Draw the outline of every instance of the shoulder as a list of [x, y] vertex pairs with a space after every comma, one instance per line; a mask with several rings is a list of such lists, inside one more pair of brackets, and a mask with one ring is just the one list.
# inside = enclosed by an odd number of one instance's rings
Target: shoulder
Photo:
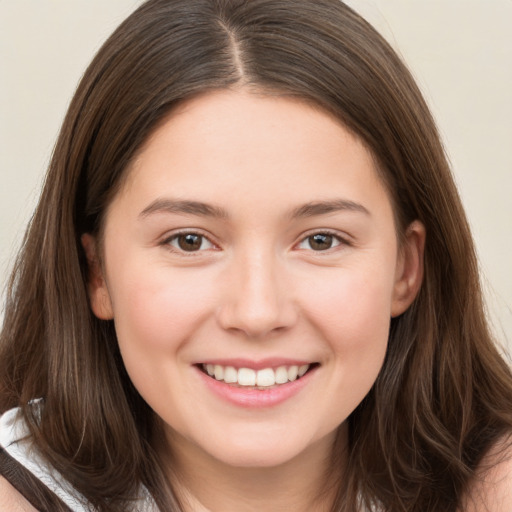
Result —
[[37, 512], [37, 510], [0, 474], [0, 512]]
[[512, 434], [494, 445], [481, 462], [474, 479], [468, 491], [463, 503], [463, 507], [459, 512], [502, 512], [506, 510], [512, 510]]

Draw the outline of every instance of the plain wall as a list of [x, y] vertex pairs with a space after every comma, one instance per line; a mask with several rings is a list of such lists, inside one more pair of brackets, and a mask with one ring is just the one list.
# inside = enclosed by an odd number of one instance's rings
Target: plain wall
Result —
[[[483, 280], [497, 337], [512, 350], [512, 122], [512, 0], [346, 0], [349, 4], [365, 16], [403, 56], [420, 84], [438, 122], [473, 230], [481, 263]], [[0, 0], [0, 287], [5, 284], [14, 255], [35, 204], [61, 121], [79, 78], [95, 52], [110, 33], [141, 1], [137, 0]]]

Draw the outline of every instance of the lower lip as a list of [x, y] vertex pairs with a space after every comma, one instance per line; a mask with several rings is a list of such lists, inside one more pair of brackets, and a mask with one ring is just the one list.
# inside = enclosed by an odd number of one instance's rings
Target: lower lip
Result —
[[197, 370], [208, 389], [218, 396], [230, 403], [240, 407], [251, 408], [263, 408], [276, 406], [291, 398], [300, 392], [308, 383], [316, 369], [314, 368], [298, 379], [290, 382], [266, 389], [260, 389], [237, 387], [227, 384], [223, 381], [218, 381], [197, 368]]

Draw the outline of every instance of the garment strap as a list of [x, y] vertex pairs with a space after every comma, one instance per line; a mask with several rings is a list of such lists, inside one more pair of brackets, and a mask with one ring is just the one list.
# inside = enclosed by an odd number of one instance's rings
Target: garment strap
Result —
[[36, 477], [16, 460], [9, 455], [5, 449], [0, 446], [0, 474], [33, 506], [40, 512], [73, 512], [58, 496], [49, 489]]

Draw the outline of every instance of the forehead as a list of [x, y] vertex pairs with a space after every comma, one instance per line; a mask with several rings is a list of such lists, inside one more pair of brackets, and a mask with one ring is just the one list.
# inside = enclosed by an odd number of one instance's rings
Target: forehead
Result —
[[329, 199], [329, 195], [351, 194], [356, 196], [367, 195], [366, 200], [382, 199], [387, 194], [377, 172], [372, 154], [359, 139], [330, 114], [304, 101], [280, 96], [255, 94], [244, 91], [219, 91], [198, 96], [179, 105], [155, 130], [142, 147], [127, 172], [127, 177], [119, 195], [128, 192], [149, 199], [165, 191], [177, 197], [201, 199], [205, 197], [214, 202], [258, 199], [261, 208], [266, 204], [274, 204]]

